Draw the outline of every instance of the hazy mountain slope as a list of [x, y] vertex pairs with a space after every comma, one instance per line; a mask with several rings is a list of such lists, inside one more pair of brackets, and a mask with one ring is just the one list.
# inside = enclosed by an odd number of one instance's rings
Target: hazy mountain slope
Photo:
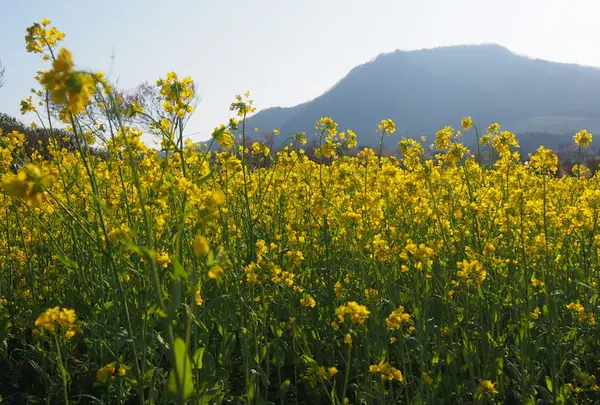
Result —
[[458, 126], [462, 116], [471, 115], [482, 129], [493, 122], [499, 122], [506, 128], [516, 132], [543, 132], [555, 134], [569, 133], [585, 127], [594, 132], [600, 129], [600, 69], [531, 59], [517, 55], [498, 45], [475, 46], [457, 46], [407, 52], [401, 51], [381, 55], [371, 62], [356, 67], [344, 78], [322, 96], [296, 107], [264, 110], [249, 119], [249, 127], [259, 127], [262, 132], [279, 127], [283, 136], [305, 131], [312, 135], [314, 122], [323, 116], [330, 116], [337, 121], [341, 129], [350, 128], [357, 133], [361, 144], [376, 145], [378, 137], [375, 132], [378, 122], [385, 117], [396, 121], [399, 134], [405, 136], [433, 135], [436, 130], [446, 125]]

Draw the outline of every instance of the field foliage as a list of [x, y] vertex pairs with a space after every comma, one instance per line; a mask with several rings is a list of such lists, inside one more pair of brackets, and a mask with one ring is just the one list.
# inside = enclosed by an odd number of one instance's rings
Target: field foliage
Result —
[[[600, 364], [600, 335], [596, 323], [598, 312], [600, 178], [577, 164], [570, 175], [557, 176], [557, 157], [544, 147], [522, 160], [515, 135], [494, 124], [480, 132], [467, 116], [459, 129], [444, 127], [430, 140], [397, 139], [403, 157], [385, 157], [370, 148], [351, 153], [358, 140], [352, 130], [341, 131], [330, 117], [319, 120], [310, 134], [280, 134], [287, 146], [276, 153], [254, 139], [244, 120], [254, 109], [247, 96], [238, 96], [231, 105], [233, 118], [212, 134], [219, 150], [201, 150], [184, 140], [184, 128], [195, 103], [194, 81], [170, 73], [157, 82], [152, 105], [121, 97], [102, 74], [76, 70], [71, 53], [59, 46], [64, 35], [45, 20], [27, 29], [27, 50], [47, 60], [47, 70], [36, 75], [40, 87], [21, 103], [23, 112], [36, 113], [49, 134], [44, 154], [24, 148], [25, 136], [16, 130], [0, 135], [2, 188], [0, 205], [0, 393], [7, 403], [175, 404], [445, 404], [521, 403], [593, 404], [600, 400], [596, 378]], [[136, 122], [161, 141], [161, 151], [145, 146]], [[460, 143], [461, 131], [475, 131], [479, 144], [473, 152]], [[592, 142], [592, 135], [582, 130], [573, 139], [580, 152]], [[378, 130], [381, 137], [394, 136], [395, 123], [383, 119]], [[316, 157], [308, 158], [301, 146], [307, 140], [317, 139]], [[483, 156], [495, 156], [495, 162], [482, 164]]]

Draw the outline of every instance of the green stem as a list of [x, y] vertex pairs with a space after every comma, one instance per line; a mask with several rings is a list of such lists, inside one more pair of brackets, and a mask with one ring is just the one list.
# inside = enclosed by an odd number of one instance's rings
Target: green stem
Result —
[[68, 391], [67, 372], [63, 362], [63, 357], [58, 338], [58, 335], [54, 334], [54, 340], [56, 347], [57, 351], [58, 363], [59, 372], [60, 372], [63, 385], [63, 394], [65, 405], [69, 405]]

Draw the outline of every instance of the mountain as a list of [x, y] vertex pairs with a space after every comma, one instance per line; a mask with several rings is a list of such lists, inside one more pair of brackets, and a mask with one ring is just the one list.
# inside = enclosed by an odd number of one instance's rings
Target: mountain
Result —
[[377, 126], [381, 119], [390, 118], [396, 122], [397, 132], [386, 144], [391, 146], [396, 144], [400, 136], [417, 137], [424, 135], [433, 136], [436, 130], [448, 125], [458, 127], [463, 116], [470, 115], [482, 131], [493, 122], [501, 123], [502, 127], [516, 133], [543, 133], [553, 143], [561, 143], [578, 130], [584, 128], [597, 133], [600, 129], [600, 69], [570, 64], [552, 62], [520, 56], [499, 45], [462, 45], [413, 51], [398, 51], [380, 55], [372, 61], [356, 67], [329, 90], [313, 100], [291, 108], [270, 108], [259, 112], [248, 119], [248, 127], [257, 127], [263, 132], [279, 128], [282, 135], [289, 136], [303, 131], [312, 136], [315, 121], [324, 116], [330, 116], [338, 123], [340, 131], [349, 128], [357, 132], [359, 144], [373, 146], [378, 144]]

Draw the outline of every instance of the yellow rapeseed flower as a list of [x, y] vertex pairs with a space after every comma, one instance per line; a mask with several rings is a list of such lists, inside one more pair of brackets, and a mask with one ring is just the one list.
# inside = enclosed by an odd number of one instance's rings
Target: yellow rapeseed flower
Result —
[[391, 381], [403, 382], [404, 378], [402, 374], [399, 369], [392, 367], [388, 362], [381, 361], [380, 363], [375, 365], [370, 365], [369, 372], [373, 374], [380, 374], [381, 379]]
[[390, 119], [384, 119], [379, 123], [378, 130], [387, 134], [388, 135], [390, 135], [394, 133], [396, 129], [394, 121]]
[[352, 347], [353, 340], [351, 335], [349, 334], [345, 334], [344, 339], [344, 343], [350, 347]]
[[117, 375], [121, 377], [126, 375], [127, 373], [125, 368], [121, 367], [117, 370], [116, 367], [116, 363], [112, 362], [101, 368], [97, 370], [96, 378], [98, 382], [105, 383], [112, 381], [116, 379]]
[[40, 315], [38, 317], [35, 322], [35, 326], [52, 334], [62, 334], [67, 339], [71, 339], [77, 333], [78, 329], [76, 325], [76, 314], [73, 309], [61, 308], [57, 306], [48, 309]]
[[301, 305], [302, 305], [306, 307], [314, 308], [316, 306], [316, 302], [312, 296], [308, 294], [306, 294], [300, 301]]
[[344, 323], [346, 317], [349, 315], [351, 322], [362, 325], [368, 317], [370, 313], [366, 306], [358, 304], [357, 302], [351, 301], [344, 305], [338, 307], [335, 312], [339, 323]]
[[473, 285], [479, 288], [487, 277], [487, 273], [479, 261], [475, 260], [464, 260], [457, 263], [458, 270], [457, 275], [460, 279], [464, 281], [467, 286]]
[[473, 121], [471, 117], [469, 116], [465, 116], [461, 121], [461, 125], [464, 130], [467, 131], [472, 127], [473, 123]]
[[592, 142], [592, 138], [593, 140], [592, 134], [587, 131], [587, 130], [583, 129], [575, 134], [574, 139], [575, 143], [579, 146], [581, 147], [585, 147], [589, 146]]
[[29, 205], [38, 206], [42, 203], [44, 194], [52, 181], [52, 176], [43, 173], [39, 167], [32, 164], [26, 164], [16, 175], [11, 173], [5, 175], [2, 180], [2, 187], [11, 197], [23, 200]]
[[201, 291], [200, 288], [196, 288], [195, 291], [194, 297], [196, 305], [200, 307], [201, 306], [203, 305], [204, 301], [201, 295]]
[[155, 254], [155, 259], [157, 263], [160, 267], [167, 268], [171, 262], [170, 256], [169, 255], [166, 251], [159, 249]]
[[487, 393], [494, 394], [498, 394], [498, 392], [495, 388], [495, 384], [491, 382], [493, 381], [487, 380], [481, 380], [476, 390], [476, 393], [479, 394]]
[[208, 272], [208, 277], [212, 279], [218, 279], [222, 277], [224, 273], [224, 272], [223, 268], [219, 265], [215, 265], [211, 267]]
[[210, 249], [207, 239], [203, 236], [199, 236], [194, 239], [193, 246], [192, 245], [194, 255], [197, 256], [208, 253]]
[[75, 71], [73, 62], [72, 55], [67, 49], [61, 47], [56, 58], [53, 63], [53, 68], [49, 71], [43, 72], [40, 78], [40, 82], [48, 91], [52, 99], [56, 104], [65, 106], [66, 110], [72, 114], [78, 114], [89, 104], [90, 100], [96, 89], [96, 80], [93, 75], [83, 72]]
[[394, 331], [399, 329], [403, 324], [411, 322], [411, 318], [409, 314], [404, 313], [404, 307], [400, 306], [389, 315], [385, 320], [386, 324], [388, 330]]

